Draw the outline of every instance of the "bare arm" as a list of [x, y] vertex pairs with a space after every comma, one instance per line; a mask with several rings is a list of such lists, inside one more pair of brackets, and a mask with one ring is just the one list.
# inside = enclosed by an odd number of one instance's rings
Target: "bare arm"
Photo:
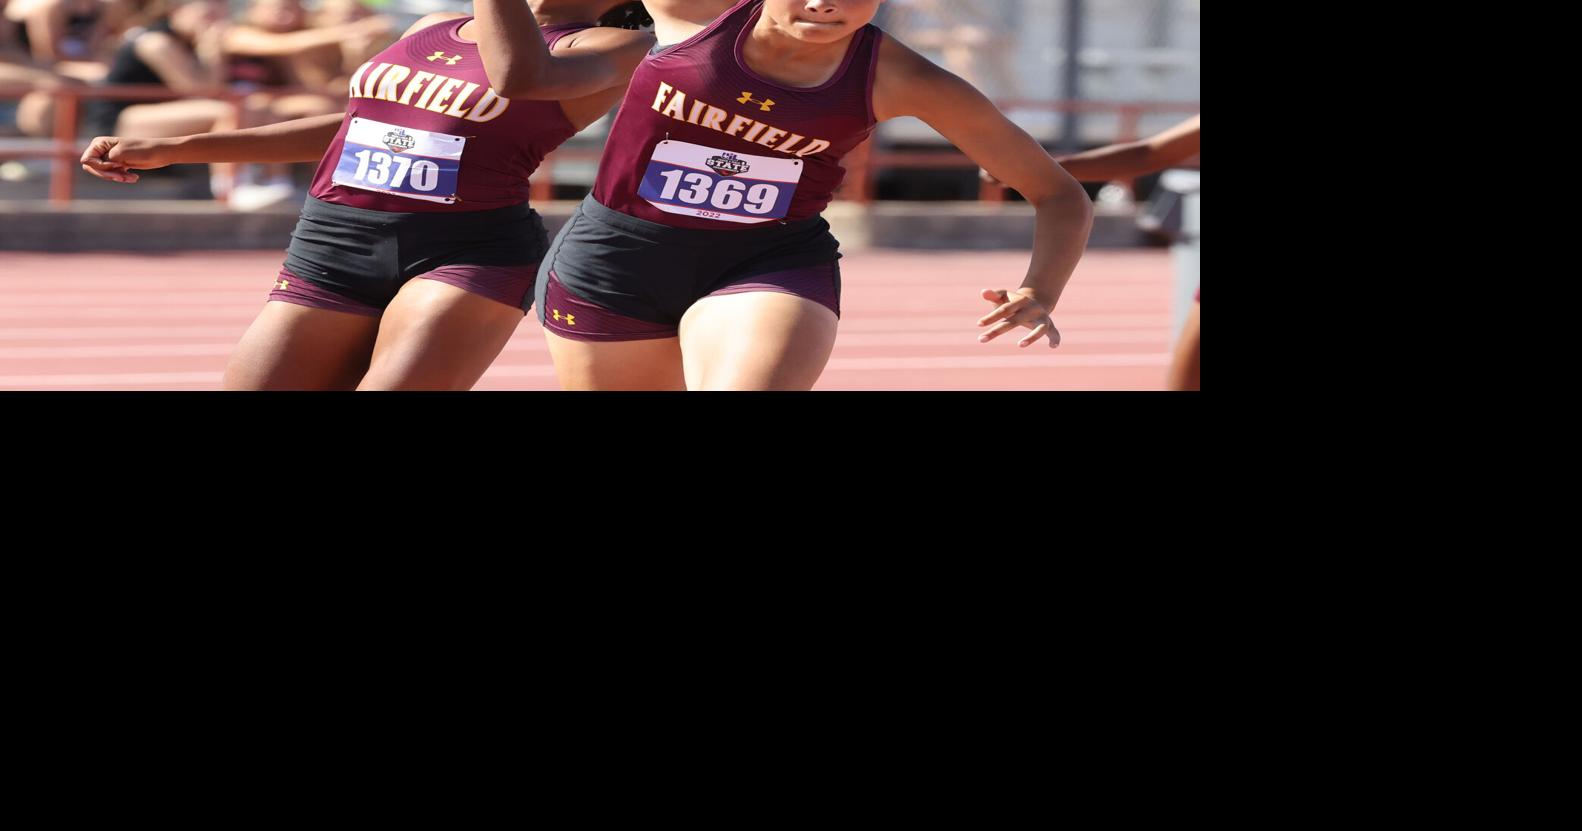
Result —
[[45, 69], [37, 68], [30, 65], [0, 61], [0, 84], [28, 84], [39, 90], [54, 89], [73, 82]]
[[1106, 181], [1133, 177], [1161, 170], [1200, 154], [1200, 114], [1149, 138], [1137, 141], [1110, 145], [1056, 159], [1071, 175], [1081, 181]]
[[167, 139], [138, 139], [118, 137], [97, 137], [80, 158], [84, 170], [100, 178], [127, 183], [139, 181], [133, 170], [157, 168], [180, 163], [247, 162], [303, 162], [319, 160], [338, 133], [344, 114], [328, 114], [248, 129], [207, 133]]
[[651, 36], [635, 31], [600, 28], [575, 35], [569, 47], [551, 52], [546, 46], [533, 13], [524, 0], [475, 0], [474, 6], [479, 48], [491, 86], [502, 96], [509, 99], [561, 100], [587, 96], [627, 82], [634, 68], [654, 42]]
[[997, 307], [979, 322], [980, 327], [994, 325], [980, 340], [990, 340], [1020, 325], [1034, 330], [1019, 343], [1026, 347], [1047, 333], [1051, 347], [1059, 344], [1059, 334], [1049, 319], [1085, 248], [1092, 222], [1092, 205], [1084, 190], [1034, 139], [1006, 118], [983, 94], [962, 79], [937, 66], [889, 36], [883, 42], [874, 96], [875, 114], [881, 121], [908, 115], [922, 119], [1004, 183], [1020, 192], [1036, 209], [1036, 228], [1031, 263], [1021, 287], [1012, 291], [985, 289], [983, 296]]
[[735, 5], [735, 0], [643, 0], [645, 7], [655, 22], [655, 34], [660, 44], [668, 45], [682, 42], [696, 34]]

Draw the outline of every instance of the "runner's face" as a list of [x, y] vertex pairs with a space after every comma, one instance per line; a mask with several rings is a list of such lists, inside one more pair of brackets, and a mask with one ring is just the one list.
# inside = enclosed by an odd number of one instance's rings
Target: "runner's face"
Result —
[[872, 21], [882, 0], [765, 0], [764, 15], [781, 29], [798, 39], [812, 43], [833, 43], [851, 35]]

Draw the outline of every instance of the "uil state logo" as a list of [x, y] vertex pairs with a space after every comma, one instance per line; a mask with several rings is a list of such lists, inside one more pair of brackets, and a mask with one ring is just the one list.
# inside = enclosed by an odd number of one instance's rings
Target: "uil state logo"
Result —
[[747, 161], [740, 159], [735, 153], [725, 152], [721, 155], [708, 158], [705, 163], [709, 167], [724, 176], [730, 177], [748, 172], [751, 166]]
[[382, 140], [383, 144], [393, 152], [400, 153], [412, 149], [416, 144], [416, 139], [404, 130], [397, 128], [385, 134]]

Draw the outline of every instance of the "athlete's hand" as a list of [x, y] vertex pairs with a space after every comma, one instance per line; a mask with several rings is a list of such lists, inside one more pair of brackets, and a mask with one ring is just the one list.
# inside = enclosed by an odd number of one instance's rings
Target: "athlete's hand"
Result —
[[83, 170], [99, 178], [124, 183], [136, 183], [140, 177], [132, 169], [154, 169], [167, 166], [172, 163], [165, 155], [163, 143], [155, 139], [136, 139], [111, 136], [95, 137], [80, 159]]
[[1061, 337], [1048, 314], [1050, 310], [1034, 297], [1033, 289], [1020, 288], [1012, 291], [984, 289], [982, 297], [996, 306], [992, 312], [979, 320], [978, 327], [993, 326], [990, 330], [980, 336], [979, 342], [987, 342], [1020, 326], [1033, 330], [1018, 342], [1018, 347], [1028, 347], [1047, 335], [1049, 348], [1059, 347]]

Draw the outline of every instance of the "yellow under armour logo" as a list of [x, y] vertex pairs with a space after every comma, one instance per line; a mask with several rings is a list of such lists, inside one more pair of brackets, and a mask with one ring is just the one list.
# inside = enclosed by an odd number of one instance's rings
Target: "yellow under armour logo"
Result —
[[564, 321], [567, 326], [575, 326], [574, 315], [570, 314], [563, 315], [558, 309], [553, 312], [553, 319], [559, 322]]
[[290, 287], [288, 281], [282, 279], [277, 282], [276, 290], [284, 290]]
[[751, 103], [755, 103], [759, 104], [761, 110], [767, 112], [777, 103], [771, 99], [762, 101], [756, 100], [751, 92], [744, 91], [741, 96], [737, 101], [744, 104]]
[[457, 63], [462, 60], [463, 56], [458, 55], [452, 56], [447, 56], [443, 51], [437, 51], [426, 59], [430, 61], [444, 60], [448, 65], [453, 66]]

